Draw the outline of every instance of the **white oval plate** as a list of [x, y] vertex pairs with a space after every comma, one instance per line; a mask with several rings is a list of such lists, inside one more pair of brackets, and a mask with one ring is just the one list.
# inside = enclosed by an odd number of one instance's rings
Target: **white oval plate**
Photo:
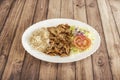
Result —
[[[77, 61], [85, 58], [91, 55], [99, 48], [101, 39], [100, 38], [99, 34], [98, 33], [95, 29], [88, 25], [82, 22], [76, 20], [68, 19], [63, 19], [59, 18], [61, 19], [50, 19], [42, 21], [39, 22], [31, 26], [27, 29], [25, 31], [22, 37], [22, 44], [25, 50], [30, 54], [36, 58], [37, 58], [44, 61], [58, 63], [64, 63]], [[93, 43], [90, 49], [80, 53], [73, 55], [71, 55], [67, 57], [51, 56], [45, 54], [34, 49], [30, 46], [28, 41], [30, 36], [33, 31], [39, 28], [44, 27], [57, 26], [59, 24], [67, 24], [76, 26], [80, 26], [81, 28], [85, 28], [91, 32], [89, 33], [92, 33], [94, 37], [95, 38]]]

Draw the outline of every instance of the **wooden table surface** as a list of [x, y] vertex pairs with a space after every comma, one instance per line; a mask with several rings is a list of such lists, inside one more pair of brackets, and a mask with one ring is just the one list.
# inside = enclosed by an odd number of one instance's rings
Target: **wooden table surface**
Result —
[[[120, 0], [0, 0], [0, 80], [120, 80]], [[86, 59], [71, 63], [59, 64], [45, 62], [37, 59], [28, 54], [23, 48], [22, 44], [21, 43], [21, 37], [26, 28], [27, 28], [31, 25], [42, 20], [50, 19], [51, 18], [67, 18], [79, 20], [83, 22], [87, 23], [95, 28], [99, 33], [101, 37], [101, 44], [99, 49], [91, 56], [86, 58]]]

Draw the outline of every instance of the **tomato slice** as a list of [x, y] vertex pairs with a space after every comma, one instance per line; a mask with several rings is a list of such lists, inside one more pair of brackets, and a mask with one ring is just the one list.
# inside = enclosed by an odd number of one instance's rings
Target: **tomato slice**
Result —
[[82, 50], [84, 50], [88, 48], [88, 46], [89, 48], [91, 44], [91, 40], [87, 37], [83, 35], [78, 35], [80, 36], [75, 36], [74, 41], [74, 45], [78, 48]]

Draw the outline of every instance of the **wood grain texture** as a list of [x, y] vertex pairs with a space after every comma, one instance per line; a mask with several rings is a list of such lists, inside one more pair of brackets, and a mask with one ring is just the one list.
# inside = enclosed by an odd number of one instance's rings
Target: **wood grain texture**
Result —
[[62, 63], [64, 64], [58, 64], [58, 69], [57, 76], [57, 80], [75, 80], [75, 63], [64, 63], [66, 64]]
[[48, 10], [48, 14], [46, 14], [48, 19], [53, 18], [59, 18], [60, 17], [61, 7], [61, 0], [56, 0], [58, 1], [54, 0], [49, 0], [49, 5], [48, 3], [49, 7]]
[[120, 44], [119, 46], [120, 42], [120, 38], [117, 31], [115, 23], [113, 17], [110, 7], [107, 0], [97, 0], [98, 4], [101, 17], [103, 26], [103, 31], [104, 29], [106, 43], [109, 57], [110, 61], [110, 65], [112, 70], [113, 79], [116, 80], [120, 80], [120, 69], [119, 71], [120, 65]]
[[0, 33], [2, 31], [3, 27], [3, 26], [5, 23], [10, 10], [13, 2], [13, 0], [5, 0], [1, 2], [0, 5]]
[[[57, 72], [57, 64], [53, 63], [52, 63], [41, 61], [40, 69], [39, 80], [56, 80], [57, 76], [56, 78]], [[62, 1], [58, 0], [49, 0], [49, 4], [47, 17], [48, 19], [52, 18], [56, 18], [60, 17], [60, 2]], [[47, 76], [46, 77], [46, 75], [47, 75]]]
[[87, 8], [86, 6], [87, 12], [88, 24], [89, 24], [95, 28], [99, 33], [101, 38], [101, 44], [99, 50], [98, 49], [96, 53], [92, 55], [93, 67], [94, 76], [94, 80], [112, 80], [112, 76], [110, 66], [109, 66], [110, 64], [109, 63], [107, 51], [105, 43], [104, 35], [102, 27], [100, 15], [98, 9], [97, 3], [96, 0], [86, 0], [86, 4]]
[[37, 59], [33, 57], [27, 53], [26, 52], [25, 60], [23, 64], [21, 75], [20, 80], [38, 80], [39, 78], [39, 70], [40, 60]]
[[73, 1], [71, 0], [61, 0], [61, 18], [69, 18], [73, 19], [73, 15], [74, 17], [73, 13], [74, 9], [73, 11]]
[[74, 19], [81, 21], [85, 23], [87, 23], [86, 9], [86, 5], [85, 7], [86, 3], [85, 5], [85, 0], [75, 0], [73, 1], [74, 15]]
[[[91, 57], [89, 57], [83, 60], [79, 61], [76, 62], [76, 80], [93, 80], [93, 75], [92, 66]], [[86, 0], [74, 0], [74, 19], [80, 20], [81, 21], [87, 23], [86, 9], [85, 4], [86, 6], [85, 1]]]
[[3, 71], [6, 65], [7, 59], [9, 54], [9, 50], [10, 50], [13, 39], [15, 34], [18, 22], [23, 8], [24, 2], [24, 0], [18, 0], [14, 3], [13, 7], [12, 7], [8, 17], [5, 24], [3, 29], [0, 35], [0, 79], [1, 79]]
[[[22, 73], [21, 80], [38, 80], [39, 78], [39, 74], [40, 64], [40, 60], [37, 59], [33, 57], [27, 53], [25, 59], [24, 64], [22, 68], [22, 72], [21, 75]], [[33, 23], [46, 19], [46, 16], [48, 4], [48, 0], [38, 0], [36, 5], [35, 16], [34, 14], [34, 19]]]
[[36, 9], [34, 17], [34, 22], [32, 23], [40, 22], [38, 21], [45, 20], [47, 18], [48, 8], [49, 5], [48, 0], [38, 0], [37, 3]]
[[119, 32], [119, 38], [120, 36], [120, 21], [119, 23], [120, 19], [120, 0], [108, 0], [110, 4], [110, 8], [111, 7], [114, 18], [115, 21], [117, 26], [116, 26]]
[[[58, 64], [58, 69], [57, 76], [57, 80], [74, 80], [75, 78], [75, 63], [68, 63], [64, 64]], [[62, 0], [61, 5], [61, 17], [64, 18], [73, 18], [73, 4], [72, 0]]]
[[[119, 71], [120, 65], [120, 21], [120, 0], [0, 0], [0, 80], [120, 80], [120, 69]], [[67, 18], [79, 20], [83, 22], [87, 23], [97, 30], [100, 35], [101, 39], [101, 44], [99, 49], [91, 56], [79, 61], [70, 63], [58, 64], [47, 62], [42, 61], [35, 58], [28, 54], [24, 49], [21, 43], [21, 38], [23, 33], [28, 27], [34, 23], [47, 19], [51, 19], [52, 18]]]
[[[18, 27], [17, 30], [17, 34], [16, 32], [15, 38], [11, 47], [11, 49], [9, 55], [8, 61], [6, 65], [5, 70], [2, 77], [2, 80], [18, 80], [20, 79], [20, 75], [22, 66], [24, 59], [25, 51], [22, 46], [21, 42], [21, 38], [24, 31], [32, 22], [32, 20], [35, 8], [36, 2], [35, 0], [26, 0], [24, 8], [22, 13], [21, 16], [19, 23], [17, 27]], [[30, 12], [29, 14], [27, 13]]]

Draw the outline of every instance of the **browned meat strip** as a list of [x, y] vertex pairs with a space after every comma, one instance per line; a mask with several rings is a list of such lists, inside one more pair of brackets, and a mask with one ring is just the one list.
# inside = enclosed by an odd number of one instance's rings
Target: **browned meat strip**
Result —
[[50, 41], [49, 42], [50, 46], [46, 49], [45, 53], [49, 55], [55, 56], [56, 55], [63, 56], [61, 57], [70, 55], [70, 46], [71, 42], [70, 38], [72, 34], [70, 30], [70, 26], [66, 24], [61, 24], [56, 27], [49, 27], [47, 28], [50, 34], [49, 37]]
[[56, 36], [57, 34], [56, 28], [54, 27], [49, 27], [47, 28], [48, 30], [51, 34], [50, 35]]

